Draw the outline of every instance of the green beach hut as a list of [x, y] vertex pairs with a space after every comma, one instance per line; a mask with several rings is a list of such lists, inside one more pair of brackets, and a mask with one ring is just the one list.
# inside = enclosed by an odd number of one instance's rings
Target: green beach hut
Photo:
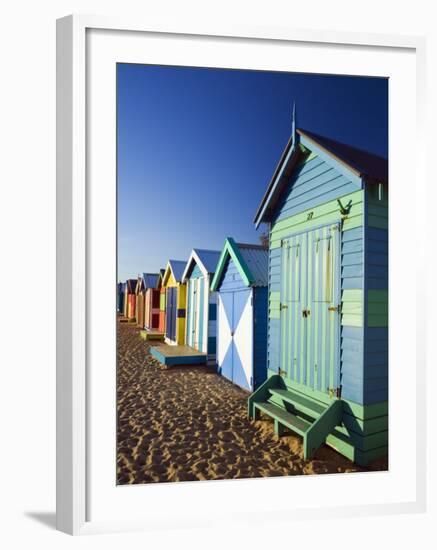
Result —
[[304, 457], [309, 459], [324, 442], [362, 466], [388, 453], [388, 163], [385, 159], [305, 130], [296, 129], [294, 120], [292, 133], [255, 216], [255, 225], [268, 224], [269, 232], [268, 380], [249, 398], [249, 417], [260, 418], [260, 412], [273, 418], [278, 436], [286, 429], [303, 436]]

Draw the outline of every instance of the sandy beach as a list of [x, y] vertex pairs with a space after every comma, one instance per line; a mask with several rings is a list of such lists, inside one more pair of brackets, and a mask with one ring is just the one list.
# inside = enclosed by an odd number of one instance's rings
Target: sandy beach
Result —
[[[247, 393], [206, 367], [188, 367], [164, 368], [148, 354], [149, 345], [139, 336], [139, 329], [131, 324], [118, 322], [118, 337], [117, 397], [118, 401], [117, 484], [126, 484], [193, 480], [250, 478], [259, 477], [365, 471], [326, 446], [322, 446], [311, 460], [303, 461], [301, 440], [298, 436], [288, 435], [276, 438], [271, 420], [251, 421], [247, 418]], [[387, 470], [386, 461], [378, 461], [366, 470]]]

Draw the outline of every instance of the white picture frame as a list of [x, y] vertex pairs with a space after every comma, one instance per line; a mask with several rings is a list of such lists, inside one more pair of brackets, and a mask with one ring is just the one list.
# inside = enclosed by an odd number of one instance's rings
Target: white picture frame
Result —
[[[87, 119], [91, 105], [87, 81], [94, 66], [87, 57], [90, 43], [87, 37], [91, 31], [105, 31], [109, 40], [115, 40], [110, 33], [129, 33], [131, 37], [152, 36], [160, 42], [180, 37], [214, 40], [217, 49], [224, 40], [232, 49], [232, 43], [265, 45], [312, 44], [321, 47], [361, 48], [363, 52], [389, 50], [414, 56], [416, 103], [412, 106], [416, 148], [410, 153], [416, 161], [414, 167], [414, 196], [426, 196], [423, 155], [424, 133], [425, 39], [421, 37], [327, 32], [280, 28], [223, 28], [155, 26], [139, 21], [91, 16], [74, 15], [58, 20], [57, 25], [57, 529], [70, 534], [81, 534], [89, 532], [138, 528], [148, 529], [159, 525], [159, 513], [153, 521], [140, 514], [131, 519], [100, 515], [96, 522], [89, 513], [93, 465], [91, 449], [91, 434], [89, 413], [94, 397], [91, 388], [90, 360], [93, 345], [89, 330], [91, 266], [89, 229], [92, 225], [94, 202], [89, 200], [94, 191], [89, 187], [90, 169], [87, 146]], [[426, 498], [426, 470], [424, 460], [426, 449], [424, 426], [418, 419], [426, 416], [425, 319], [417, 314], [414, 338], [414, 349], [417, 377], [414, 385], [415, 421], [415, 464], [411, 490], [414, 497], [389, 501], [336, 504], [329, 513], [355, 515], [424, 511]], [[284, 518], [290, 510], [296, 519], [321, 517], [328, 512], [323, 503], [315, 509], [290, 503], [280, 505], [274, 509], [258, 504], [251, 518]], [[249, 496], [258, 480], [239, 482], [214, 483], [215, 499], [222, 499], [231, 494], [237, 500], [242, 486]], [[170, 491], [178, 491], [185, 499], [201, 490], [204, 499], [206, 489], [198, 489], [186, 482], [177, 488], [153, 487], [153, 498], [159, 500], [159, 491], [168, 496]], [[414, 259], [414, 268], [419, 273], [425, 271], [423, 245], [418, 244]], [[426, 302], [424, 282], [417, 280], [414, 304], [418, 311], [419, 304]], [[316, 484], [332, 483], [315, 477], [295, 480], [296, 487], [306, 481], [311, 484], [311, 491], [317, 490]], [[413, 211], [415, 231], [423, 230], [425, 221]], [[145, 487], [123, 488], [124, 493], [132, 489], [138, 495]], [[177, 525], [178, 519], [167, 509], [165, 521], [172, 517]], [[269, 480], [277, 489], [283, 479]], [[169, 49], [167, 58], [171, 59], [173, 54]]]

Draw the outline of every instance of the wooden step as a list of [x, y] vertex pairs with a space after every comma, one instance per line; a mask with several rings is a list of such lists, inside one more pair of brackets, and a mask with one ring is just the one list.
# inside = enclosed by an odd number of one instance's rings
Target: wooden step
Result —
[[271, 394], [281, 398], [284, 401], [293, 405], [297, 410], [302, 412], [315, 419], [319, 417], [329, 406], [313, 400], [299, 393], [290, 390], [270, 388], [269, 390]]
[[286, 427], [302, 436], [308, 431], [312, 424], [309, 422], [291, 413], [286, 411], [271, 403], [265, 402], [254, 402], [255, 407]]

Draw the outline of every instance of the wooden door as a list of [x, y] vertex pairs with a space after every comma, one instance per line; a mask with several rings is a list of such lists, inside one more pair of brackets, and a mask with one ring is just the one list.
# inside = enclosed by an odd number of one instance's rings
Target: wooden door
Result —
[[281, 334], [280, 366], [283, 373], [292, 380], [299, 383], [305, 383], [304, 376], [306, 369], [306, 339], [307, 323], [303, 313], [306, 308], [307, 235], [302, 233], [283, 240], [282, 245], [281, 268], [281, 299], [280, 304]]
[[332, 396], [339, 395], [340, 381], [340, 363], [341, 275], [340, 226], [336, 224], [318, 229], [308, 233], [308, 255], [309, 269], [308, 306], [311, 312], [308, 318], [308, 328], [307, 351], [308, 355], [307, 374], [307, 384], [314, 390], [328, 393]]
[[292, 236], [282, 241], [281, 270], [281, 290], [280, 313], [281, 331], [280, 362], [281, 372], [293, 382], [332, 396], [337, 395], [340, 384], [340, 357], [339, 353], [340, 325], [340, 230], [339, 225], [335, 224]]
[[252, 297], [251, 288], [238, 291], [218, 293], [218, 321], [219, 325], [217, 358], [221, 374], [240, 387], [251, 390], [253, 385], [253, 355], [252, 351], [253, 339], [253, 320]]
[[166, 291], [166, 337], [173, 341], [176, 341], [176, 328], [177, 306], [177, 287], [168, 287]]

